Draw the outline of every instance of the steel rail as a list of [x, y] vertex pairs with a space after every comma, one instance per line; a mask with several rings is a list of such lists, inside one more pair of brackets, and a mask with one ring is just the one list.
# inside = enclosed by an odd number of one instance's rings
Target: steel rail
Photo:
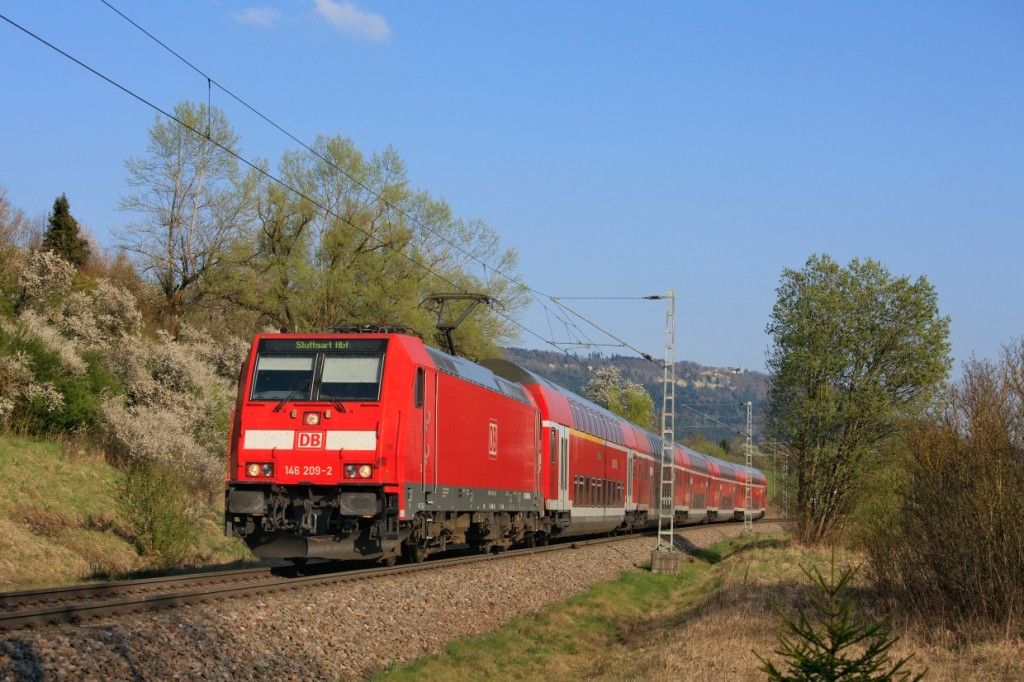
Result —
[[[437, 558], [416, 564], [405, 564], [393, 567], [376, 566], [371, 568], [331, 570], [331, 564], [315, 564], [302, 569], [316, 574], [301, 574], [298, 567], [245, 569], [76, 586], [49, 590], [45, 589], [0, 593], [0, 605], [8, 609], [0, 613], [0, 631], [65, 623], [75, 623], [94, 618], [124, 614], [135, 611], [160, 609], [289, 589], [298, 589], [328, 584], [371, 579], [413, 572], [553, 551], [559, 551], [653, 535], [653, 530], [642, 533], [566, 541], [543, 546], [519, 548], [496, 553]], [[713, 527], [701, 524], [683, 527], [681, 531]], [[784, 519], [764, 519], [765, 522], [782, 522]]]

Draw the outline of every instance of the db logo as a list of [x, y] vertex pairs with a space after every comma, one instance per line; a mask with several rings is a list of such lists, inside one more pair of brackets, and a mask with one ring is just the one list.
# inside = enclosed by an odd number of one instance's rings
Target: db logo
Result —
[[492, 458], [496, 458], [498, 453], [498, 421], [491, 419], [489, 426], [489, 456]]
[[324, 445], [324, 434], [321, 432], [298, 432], [296, 448], [313, 449], [321, 449]]

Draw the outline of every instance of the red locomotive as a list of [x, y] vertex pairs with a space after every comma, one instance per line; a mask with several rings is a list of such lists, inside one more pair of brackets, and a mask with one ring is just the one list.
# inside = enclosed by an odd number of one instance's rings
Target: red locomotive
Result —
[[[510, 362], [495, 359], [478, 364], [427, 347], [419, 338], [398, 332], [330, 334], [266, 334], [257, 336], [242, 368], [230, 435], [226, 493], [226, 533], [244, 538], [255, 555], [266, 558], [378, 559], [390, 563], [402, 555], [415, 562], [458, 543], [484, 551], [574, 535], [634, 531], [657, 522], [661, 438]], [[676, 523], [692, 523], [743, 518], [748, 470], [676, 445], [674, 449]], [[765, 509], [766, 478], [750, 469], [753, 514], [760, 519]]]

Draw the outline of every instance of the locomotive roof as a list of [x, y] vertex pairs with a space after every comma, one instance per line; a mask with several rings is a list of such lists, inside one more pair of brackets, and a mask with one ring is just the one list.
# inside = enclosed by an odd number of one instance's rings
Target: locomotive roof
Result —
[[423, 348], [433, 362], [437, 370], [502, 394], [515, 400], [533, 406], [533, 401], [522, 386], [501, 376], [482, 366], [460, 357], [450, 355], [428, 345], [417, 336], [381, 329], [372, 328], [364, 331], [321, 333], [267, 333], [257, 335], [255, 341], [257, 348], [261, 340], [278, 338], [291, 339], [336, 339], [340, 337], [372, 340], [381, 339], [398, 342], [409, 347], [410, 343]]
[[532, 405], [534, 404], [522, 386], [498, 374], [486, 367], [463, 358], [448, 354], [424, 344], [424, 347], [439, 371], [452, 375], [501, 393], [518, 401]]

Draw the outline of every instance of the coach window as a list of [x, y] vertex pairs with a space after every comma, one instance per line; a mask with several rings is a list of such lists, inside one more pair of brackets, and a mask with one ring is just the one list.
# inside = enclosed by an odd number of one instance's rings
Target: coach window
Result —
[[558, 445], [558, 435], [556, 429], [552, 428], [550, 430], [550, 461], [551, 465], [555, 465]]
[[415, 407], [420, 408], [424, 405], [424, 395], [425, 373], [424, 368], [417, 368], [415, 378], [414, 392], [415, 396]]

